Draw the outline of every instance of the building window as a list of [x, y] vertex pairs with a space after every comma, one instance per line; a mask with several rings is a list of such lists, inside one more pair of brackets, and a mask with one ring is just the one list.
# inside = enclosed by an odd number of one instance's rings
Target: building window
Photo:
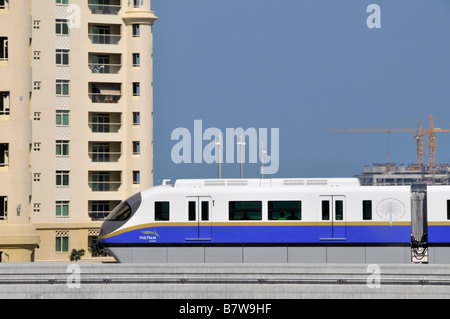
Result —
[[56, 113], [56, 125], [59, 126], [69, 126], [69, 111], [57, 110]]
[[139, 8], [140, 6], [140, 1], [142, 0], [133, 0], [133, 4], [134, 8]]
[[33, 55], [34, 60], [40, 60], [40, 57], [41, 51], [35, 51], [34, 50]]
[[34, 121], [40, 121], [41, 117], [41, 112], [34, 112], [34, 118], [33, 116]]
[[140, 83], [138, 82], [134, 82], [133, 85], [133, 96], [140, 96]]
[[363, 220], [372, 220], [372, 201], [370, 200], [363, 200], [362, 204], [363, 214]]
[[34, 20], [33, 23], [33, 29], [40, 29], [40, 22], [42, 21], [38, 20]]
[[40, 151], [41, 147], [41, 143], [40, 142], [36, 142], [35, 144], [34, 142], [34, 151]]
[[262, 220], [262, 201], [229, 201], [229, 220]]
[[115, 201], [89, 201], [89, 217], [93, 220], [104, 220], [110, 213], [112, 209], [116, 206], [117, 206], [117, 202]]
[[69, 141], [65, 140], [57, 140], [56, 143], [56, 156], [68, 156], [69, 154]]
[[140, 171], [133, 171], [133, 184], [140, 184]]
[[56, 4], [68, 4], [69, 0], [56, 0]]
[[140, 153], [140, 141], [133, 141], [133, 155], [139, 155]]
[[7, 218], [8, 205], [7, 204], [8, 201], [7, 196], [0, 196], [0, 220], [6, 220]]
[[56, 65], [61, 66], [65, 66], [69, 65], [69, 50], [58, 50], [60, 49], [56, 50]]
[[35, 90], [40, 90], [41, 88], [41, 81], [34, 81], [33, 88]]
[[95, 162], [110, 162], [111, 160], [110, 143], [94, 142], [92, 144], [92, 161]]
[[56, 234], [55, 243], [56, 241], [55, 250], [57, 252], [68, 252], [69, 250], [69, 232], [67, 231], [57, 231]]
[[56, 19], [55, 29], [56, 33], [56, 35], [68, 35], [69, 33], [69, 28], [66, 19]]
[[0, 37], [0, 62], [3, 61], [8, 61], [8, 38], [6, 37]]
[[69, 186], [69, 171], [56, 171], [56, 186], [63, 187]]
[[56, 210], [56, 217], [68, 217], [69, 215], [69, 201], [56, 201], [55, 212]]
[[133, 67], [139, 67], [140, 65], [140, 54], [138, 53], [133, 53]]
[[9, 165], [9, 144], [7, 143], [1, 143], [0, 146], [0, 167], [8, 167]]
[[34, 173], [33, 176], [33, 181], [36, 182], [40, 182], [41, 177], [41, 173]]
[[9, 115], [10, 113], [10, 92], [0, 92], [0, 115]]
[[140, 112], [133, 112], [133, 125], [140, 125]]
[[133, 37], [140, 37], [140, 25], [138, 24], [134, 24], [132, 25], [133, 33]]
[[69, 94], [69, 81], [67, 80], [56, 80], [56, 95], [59, 96], [68, 96]]
[[8, 9], [9, 7], [9, 0], [0, 0], [0, 10]]
[[40, 209], [41, 203], [34, 203], [33, 206], [33, 212], [40, 212]]

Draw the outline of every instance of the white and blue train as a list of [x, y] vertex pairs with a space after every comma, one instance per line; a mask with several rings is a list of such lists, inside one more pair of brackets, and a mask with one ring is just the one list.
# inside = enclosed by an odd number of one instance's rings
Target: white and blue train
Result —
[[145, 262], [163, 263], [168, 262], [242, 263], [251, 262], [323, 263], [341, 262], [355, 263], [412, 263], [411, 251], [420, 246], [428, 248], [428, 261], [434, 263], [450, 263], [450, 186], [429, 186], [425, 192], [413, 192], [410, 186], [360, 186], [358, 179], [350, 178], [340, 179], [244, 179], [178, 180], [172, 185], [160, 185], [139, 193], [124, 201], [112, 211], [101, 227], [99, 242], [120, 262], [130, 263]]

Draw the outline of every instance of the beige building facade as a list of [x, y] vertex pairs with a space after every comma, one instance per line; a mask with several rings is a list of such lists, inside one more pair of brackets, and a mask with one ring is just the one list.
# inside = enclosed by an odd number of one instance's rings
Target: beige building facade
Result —
[[[101, 222], [121, 200], [153, 185], [153, 24], [157, 18], [151, 10], [150, 0], [0, 0], [0, 41], [8, 36], [6, 61], [0, 59], [0, 92], [9, 92], [9, 114], [0, 115], [0, 136], [9, 136], [9, 140], [0, 141], [0, 155], [3, 146], [10, 154], [7, 167], [0, 167], [0, 207], [2, 198], [7, 197], [7, 217], [0, 221], [7, 232], [15, 232], [14, 227], [19, 224], [28, 237], [18, 234], [17, 238], [28, 238], [32, 242], [27, 247], [31, 261], [68, 261], [72, 249], [85, 249], [85, 259], [94, 260], [100, 256], [90, 249], [96, 243]], [[16, 37], [21, 46], [11, 44]], [[25, 250], [25, 245], [18, 240], [17, 245]], [[20, 214], [15, 212], [20, 204], [22, 208]], [[0, 251], [6, 251], [0, 240]], [[16, 22], [16, 27], [9, 24], [9, 20]], [[10, 71], [11, 77], [2, 76]], [[1, 9], [3, 1], [6, 9]]]

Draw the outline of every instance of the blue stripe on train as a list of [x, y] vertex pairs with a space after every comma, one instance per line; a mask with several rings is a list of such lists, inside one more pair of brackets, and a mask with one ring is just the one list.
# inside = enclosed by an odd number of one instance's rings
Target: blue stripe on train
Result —
[[450, 243], [450, 226], [442, 225], [429, 225], [428, 228], [428, 242], [431, 243]]
[[[134, 230], [101, 240], [103, 244], [114, 243], [118, 244], [143, 243], [185, 243], [198, 238], [205, 239], [211, 239], [204, 242], [213, 243], [316, 243], [333, 242], [332, 238], [345, 238], [345, 243], [410, 243], [411, 237], [411, 230], [410, 226], [336, 226], [331, 229], [331, 226], [224, 226], [202, 227], [177, 226], [173, 227], [156, 227]], [[325, 240], [322, 238], [328, 238], [331, 240]]]

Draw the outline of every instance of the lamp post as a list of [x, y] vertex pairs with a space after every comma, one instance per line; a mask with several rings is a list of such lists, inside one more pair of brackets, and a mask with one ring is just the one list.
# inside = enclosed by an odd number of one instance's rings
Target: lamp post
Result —
[[241, 132], [239, 142], [238, 140], [237, 145], [240, 145], [240, 167], [241, 165], [240, 177], [242, 180], [243, 176], [243, 150], [246, 144], [242, 134]]
[[222, 141], [221, 133], [219, 133], [218, 139], [216, 141], [215, 145], [217, 146], [218, 152], [218, 177], [219, 179], [223, 178], [221, 176], [221, 139]]

